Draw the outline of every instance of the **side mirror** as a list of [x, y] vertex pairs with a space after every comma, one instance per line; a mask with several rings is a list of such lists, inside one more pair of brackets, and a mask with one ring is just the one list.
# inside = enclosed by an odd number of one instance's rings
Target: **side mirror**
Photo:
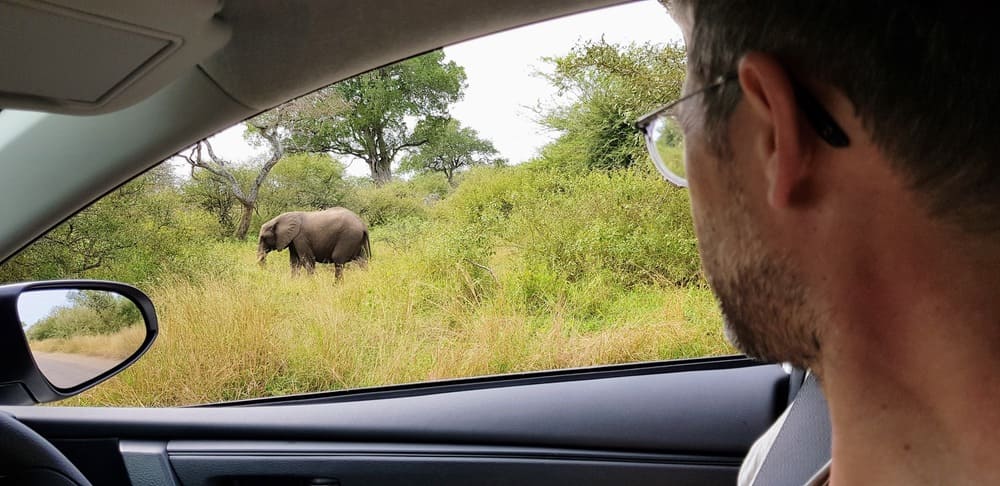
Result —
[[113, 282], [78, 280], [22, 283], [0, 286], [0, 405], [41, 403], [59, 400], [81, 393], [123, 370], [137, 360], [152, 344], [157, 334], [157, 321], [152, 303], [146, 295], [132, 286]]

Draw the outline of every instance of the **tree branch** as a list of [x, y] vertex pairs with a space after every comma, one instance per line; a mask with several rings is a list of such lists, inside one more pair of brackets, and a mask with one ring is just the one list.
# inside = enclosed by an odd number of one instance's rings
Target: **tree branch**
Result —
[[[243, 204], [254, 204], [243, 191], [238, 181], [233, 174], [228, 168], [225, 161], [216, 155], [212, 146], [208, 140], [204, 139], [196, 144], [192, 149], [190, 155], [186, 155], [179, 153], [178, 155], [192, 166], [192, 170], [195, 168], [201, 168], [225, 180], [229, 183], [233, 196]], [[202, 148], [203, 144], [211, 162], [205, 161], [202, 156]]]
[[500, 282], [494, 271], [488, 267], [484, 265], [475, 262], [467, 258], [463, 259], [468, 263], [474, 266], [484, 270], [488, 272], [496, 283]]
[[398, 152], [406, 148], [413, 148], [421, 146], [429, 143], [429, 139], [424, 139], [417, 141], [406, 142], [396, 147], [388, 149], [390, 153], [390, 159], [394, 159]]
[[[218, 165], [222, 167], [226, 167], [226, 162], [215, 154], [214, 150], [211, 144], [207, 139], [203, 139], [200, 143], [204, 145], [209, 156], [212, 161]], [[200, 149], [199, 151], [199, 157], [200, 155]]]

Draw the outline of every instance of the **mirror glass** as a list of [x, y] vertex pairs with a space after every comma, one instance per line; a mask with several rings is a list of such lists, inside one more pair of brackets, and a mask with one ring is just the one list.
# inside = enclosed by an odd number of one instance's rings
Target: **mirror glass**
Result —
[[57, 388], [72, 388], [96, 377], [125, 361], [140, 348], [146, 337], [146, 326], [139, 308], [132, 300], [115, 292], [99, 290], [61, 289], [25, 290], [18, 298], [17, 304], [20, 320], [36, 363], [43, 374]]

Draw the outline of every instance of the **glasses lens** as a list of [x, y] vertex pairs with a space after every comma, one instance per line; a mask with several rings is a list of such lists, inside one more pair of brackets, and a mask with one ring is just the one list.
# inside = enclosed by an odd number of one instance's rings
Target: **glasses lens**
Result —
[[662, 175], [668, 180], [681, 187], [687, 187], [687, 179], [684, 161], [684, 151], [683, 132], [675, 116], [668, 114], [660, 114], [650, 125], [647, 130], [647, 144], [652, 155], [654, 163]]

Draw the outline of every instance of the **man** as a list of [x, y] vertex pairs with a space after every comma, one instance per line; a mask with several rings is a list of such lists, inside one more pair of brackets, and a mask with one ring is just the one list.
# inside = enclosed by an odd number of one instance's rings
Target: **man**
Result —
[[[832, 461], [812, 482], [837, 485], [1000, 484], [1000, 288], [1000, 113], [1000, 42], [993, 34], [996, 20], [964, 2], [737, 0], [675, 0], [667, 6], [685, 33], [688, 55], [686, 97], [673, 107], [641, 120], [660, 170], [677, 182], [688, 180], [703, 266], [722, 308], [729, 337], [750, 356], [809, 369], [819, 378], [829, 403], [832, 430]], [[673, 165], [658, 154], [656, 141], [676, 120], [684, 134], [684, 164]]]

